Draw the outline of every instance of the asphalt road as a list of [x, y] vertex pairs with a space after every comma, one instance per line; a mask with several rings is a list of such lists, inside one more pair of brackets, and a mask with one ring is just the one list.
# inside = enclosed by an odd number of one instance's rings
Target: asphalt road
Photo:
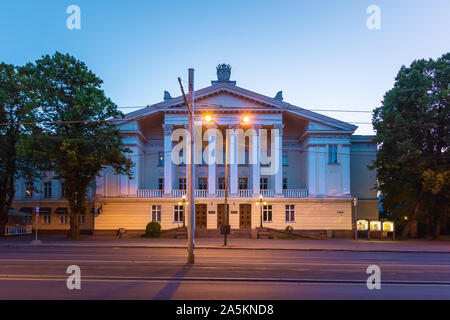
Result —
[[[196, 249], [196, 265], [186, 265], [186, 249], [127, 248], [0, 248], [0, 299], [272, 299], [450, 299], [450, 253], [385, 253], [277, 250]], [[368, 265], [378, 265], [381, 270], [381, 290], [369, 290], [365, 283], [369, 276], [366, 272]], [[69, 290], [66, 285], [68, 275], [65, 270], [71, 265], [78, 265], [81, 271], [81, 290]]]

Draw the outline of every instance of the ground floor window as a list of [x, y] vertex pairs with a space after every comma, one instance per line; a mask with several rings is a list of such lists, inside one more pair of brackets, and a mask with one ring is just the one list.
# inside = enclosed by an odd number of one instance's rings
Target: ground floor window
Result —
[[68, 215], [60, 215], [60, 224], [68, 224]]
[[43, 220], [43, 224], [51, 224], [51, 215], [49, 214], [44, 215], [42, 216]]
[[184, 207], [181, 205], [175, 205], [174, 208], [174, 222], [183, 222], [184, 218]]
[[152, 221], [161, 222], [161, 205], [152, 205], [152, 212], [151, 210], [152, 217]]
[[286, 205], [285, 208], [285, 216], [286, 222], [294, 222], [295, 220], [295, 205]]
[[85, 223], [85, 215], [79, 215], [79, 223], [82, 225], [86, 224]]
[[263, 208], [263, 221], [266, 222], [272, 222], [272, 205], [264, 205]]

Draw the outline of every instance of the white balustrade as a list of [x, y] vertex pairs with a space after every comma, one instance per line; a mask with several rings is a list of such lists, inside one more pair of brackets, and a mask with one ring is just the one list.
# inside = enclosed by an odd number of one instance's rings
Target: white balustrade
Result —
[[177, 190], [172, 190], [172, 197], [179, 198], [180, 198], [186, 195], [186, 190], [182, 189], [175, 189]]
[[261, 189], [260, 192], [260, 194], [264, 197], [274, 197], [274, 189]]
[[140, 198], [158, 198], [163, 196], [163, 190], [155, 189], [138, 189], [137, 192], [137, 197]]
[[5, 226], [5, 235], [8, 236], [17, 235], [21, 235], [32, 234], [32, 226], [30, 225], [26, 225], [24, 226]]
[[220, 198], [224, 197], [225, 195], [225, 189], [219, 189], [217, 190], [216, 191], [216, 196]]
[[291, 198], [304, 198], [308, 197], [308, 190], [306, 189], [284, 189], [283, 192], [284, 197]]
[[195, 190], [195, 197], [198, 198], [206, 198], [208, 193], [208, 190]]
[[253, 192], [252, 191], [251, 189], [240, 189], [239, 192], [239, 197], [248, 198], [248, 197], [252, 197]]

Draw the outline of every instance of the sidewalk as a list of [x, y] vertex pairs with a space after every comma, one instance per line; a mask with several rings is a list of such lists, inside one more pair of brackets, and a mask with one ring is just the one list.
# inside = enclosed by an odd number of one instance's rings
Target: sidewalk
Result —
[[[392, 241], [388, 240], [381, 241], [377, 240], [368, 241], [368, 240], [337, 239], [321, 240], [290, 240], [246, 239], [234, 238], [228, 239], [228, 243], [227, 247], [223, 247], [223, 238], [200, 238], [196, 240], [196, 249], [240, 249], [263, 250], [289, 250], [312, 251], [349, 251], [372, 252], [433, 252], [450, 253], [450, 242], [448, 239], [439, 241], [423, 240]], [[84, 248], [88, 247], [97, 248], [108, 248], [112, 247], [131, 248], [186, 248], [186, 239], [123, 239], [117, 240], [112, 237], [90, 236], [83, 237], [79, 240], [71, 240], [61, 236], [43, 236], [39, 238], [42, 242], [41, 247], [73, 247]], [[13, 248], [36, 247], [31, 244], [32, 236], [20, 236], [13, 238], [0, 238], [0, 248]]]

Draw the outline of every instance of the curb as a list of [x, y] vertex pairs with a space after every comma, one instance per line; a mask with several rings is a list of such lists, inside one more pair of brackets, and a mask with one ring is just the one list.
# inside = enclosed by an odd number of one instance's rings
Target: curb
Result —
[[[234, 247], [212, 246], [196, 246], [197, 250], [211, 249], [220, 250], [251, 250], [270, 251], [274, 250], [291, 251], [321, 252], [352, 252], [375, 253], [427, 253], [450, 254], [450, 251], [438, 251], [434, 250], [430, 251], [420, 250], [406, 250], [372, 249], [356, 249], [334, 248], [282, 248], [260, 247]], [[159, 246], [129, 245], [76, 245], [42, 244], [39, 245], [27, 244], [18, 245], [13, 244], [9, 245], [0, 245], [0, 248], [9, 248], [13, 249], [28, 248], [34, 248], [38, 247], [43, 248], [116, 248], [154, 249], [187, 249], [187, 246], [175, 246], [167, 245]]]

